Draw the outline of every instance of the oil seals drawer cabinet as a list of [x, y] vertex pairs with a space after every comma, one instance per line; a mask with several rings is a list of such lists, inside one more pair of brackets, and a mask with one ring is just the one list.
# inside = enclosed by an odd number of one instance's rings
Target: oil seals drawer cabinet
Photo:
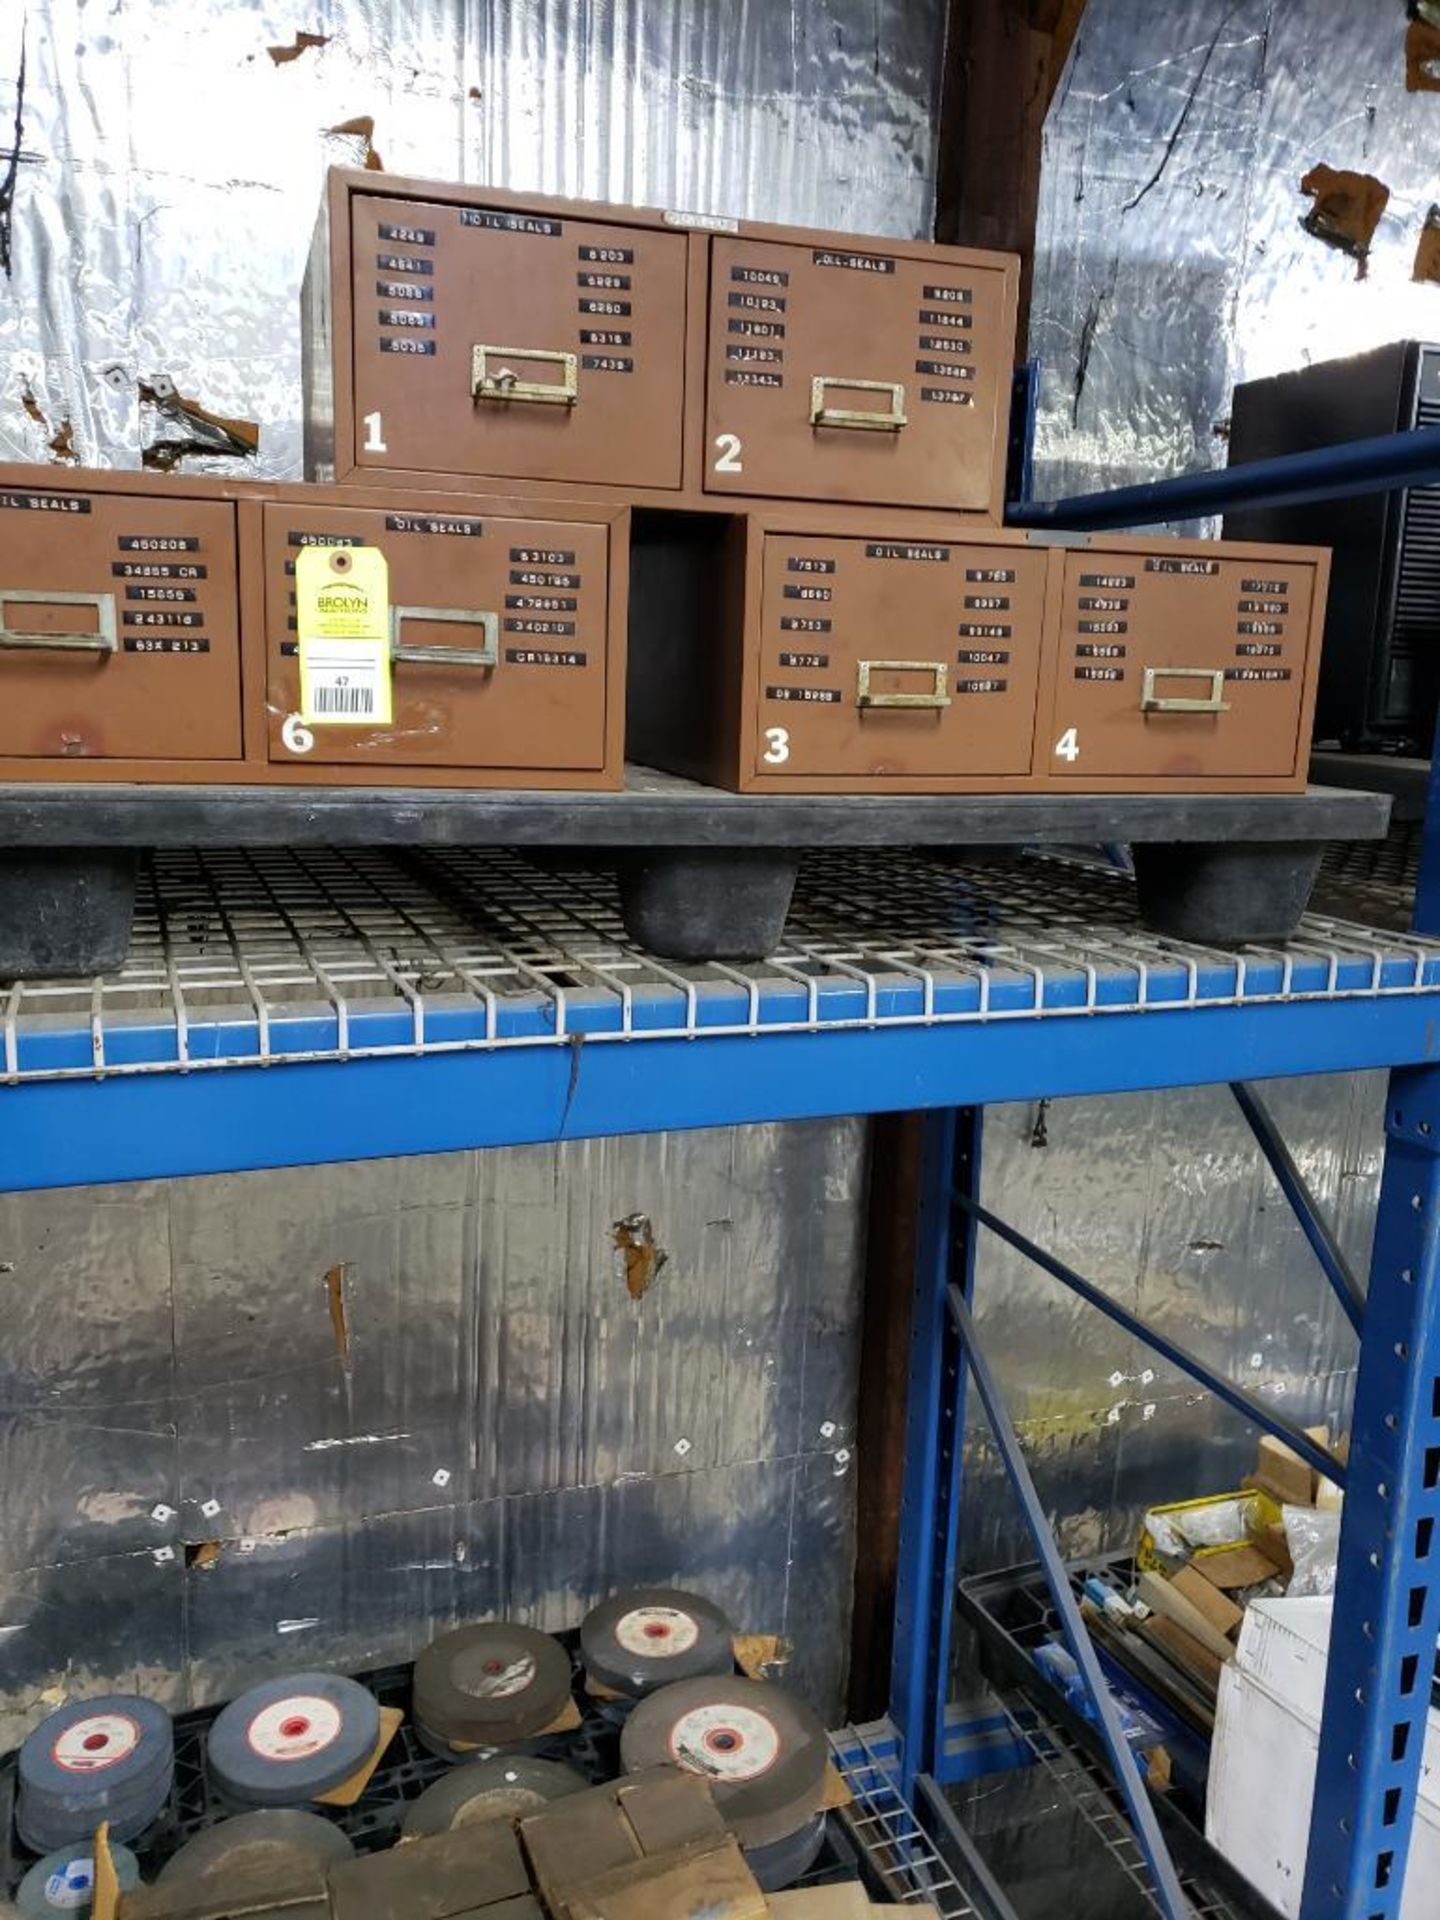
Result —
[[[577, 518], [523, 503], [289, 487], [263, 507], [265, 754], [282, 778], [317, 782], [492, 786], [619, 787], [622, 770], [621, 732], [626, 572], [625, 515], [595, 508]], [[379, 548], [388, 564], [392, 716], [389, 726], [306, 725], [301, 716], [295, 594], [297, 557], [307, 546]]]
[[307, 472], [312, 480], [464, 489], [477, 483], [569, 495], [623, 491], [635, 504], [724, 511], [738, 501], [775, 498], [933, 509], [993, 526], [1001, 519], [1019, 268], [1012, 256], [729, 220], [339, 172], [331, 173], [304, 289]]
[[631, 758], [742, 790], [903, 793], [1001, 790], [1032, 784], [1037, 698], [1046, 663], [1046, 608], [1052, 556], [1020, 534], [957, 537], [954, 524], [912, 516], [905, 533], [856, 530], [847, 516], [811, 514], [736, 517], [720, 538], [698, 517], [683, 531], [671, 521], [641, 521], [635, 544], [630, 683]]
[[666, 491], [680, 488], [686, 347], [687, 235], [628, 209], [517, 196], [338, 172], [331, 175], [306, 284], [307, 469], [311, 478], [449, 485], [472, 478]]
[[1321, 550], [1200, 542], [1141, 540], [1098, 535], [1085, 547], [1064, 552], [1053, 695], [1046, 717], [1049, 774], [1066, 786], [1124, 785], [1304, 785], [1306, 777], [1330, 556]]
[[185, 764], [209, 765], [219, 777], [232, 778], [243, 751], [236, 506], [205, 492], [141, 481], [128, 489], [56, 480], [46, 468], [0, 468], [0, 778], [19, 779], [174, 778]]
[[1015, 339], [1015, 285], [1008, 258], [944, 247], [825, 238], [758, 238], [710, 240], [710, 330], [706, 371], [707, 489], [717, 493], [948, 509], [999, 519]]

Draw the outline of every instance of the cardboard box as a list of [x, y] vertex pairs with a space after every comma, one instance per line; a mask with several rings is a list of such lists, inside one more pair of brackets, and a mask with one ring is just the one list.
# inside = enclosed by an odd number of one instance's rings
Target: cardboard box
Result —
[[[1298, 1914], [1307, 1854], [1333, 1601], [1328, 1596], [1254, 1601], [1246, 1612], [1234, 1661], [1221, 1675], [1206, 1815], [1206, 1837], [1289, 1920]], [[1440, 1880], [1440, 1711], [1429, 1712], [1401, 1920], [1427, 1920], [1434, 1909], [1434, 1888]]]
[[1153, 1573], [1141, 1573], [1138, 1584], [1138, 1597], [1157, 1614], [1172, 1623], [1214, 1660], [1223, 1662], [1231, 1657], [1233, 1650], [1226, 1636], [1175, 1582]]

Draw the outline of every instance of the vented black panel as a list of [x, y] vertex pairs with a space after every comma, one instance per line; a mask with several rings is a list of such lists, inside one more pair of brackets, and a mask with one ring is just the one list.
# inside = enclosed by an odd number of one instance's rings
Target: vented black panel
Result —
[[[1386, 722], [1411, 728], [1423, 741], [1440, 696], [1440, 486], [1410, 490], [1404, 510], [1397, 569], [1397, 583], [1388, 659], [1383, 682], [1381, 715]], [[1421, 396], [1415, 408], [1416, 428], [1440, 426], [1440, 399]]]

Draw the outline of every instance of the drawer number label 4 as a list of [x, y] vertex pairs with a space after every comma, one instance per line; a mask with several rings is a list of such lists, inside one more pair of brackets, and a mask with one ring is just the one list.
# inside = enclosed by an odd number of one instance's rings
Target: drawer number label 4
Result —
[[1057, 742], [1054, 751], [1055, 756], [1072, 763], [1079, 758], [1080, 752], [1078, 741], [1078, 731], [1074, 726], [1064, 731]]
[[788, 729], [781, 727], [772, 727], [765, 730], [766, 750], [762, 757], [765, 763], [771, 765], [781, 765], [788, 761], [790, 754], [790, 738]]
[[743, 471], [742, 458], [743, 447], [740, 437], [732, 433], [723, 433], [715, 437], [714, 443], [717, 453], [713, 470], [718, 473], [739, 473]]

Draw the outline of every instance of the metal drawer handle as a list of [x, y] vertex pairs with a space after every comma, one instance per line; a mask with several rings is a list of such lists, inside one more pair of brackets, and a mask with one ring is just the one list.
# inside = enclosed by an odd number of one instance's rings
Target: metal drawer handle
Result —
[[[862, 709], [941, 709], [949, 707], [952, 703], [948, 690], [948, 666], [943, 661], [877, 660], [859, 660], [857, 667], [857, 705]], [[876, 693], [871, 691], [870, 678], [872, 673], [880, 670], [923, 673], [933, 676], [933, 689], [927, 693]]]
[[[1230, 710], [1223, 698], [1224, 669], [1146, 666], [1143, 674], [1141, 711], [1151, 713], [1217, 714]], [[1161, 697], [1156, 690], [1156, 682], [1162, 678], [1196, 679], [1210, 682], [1210, 692], [1207, 698]]]
[[[572, 352], [510, 346], [475, 344], [472, 349], [472, 397], [475, 401], [486, 400], [551, 404], [574, 406], [578, 399], [577, 356]], [[558, 383], [522, 379], [511, 366], [495, 363], [510, 359], [558, 365], [563, 371], [563, 379]]]
[[[499, 616], [493, 612], [451, 608], [393, 605], [390, 617], [390, 656], [393, 663], [492, 668], [498, 663]], [[401, 640], [402, 623], [408, 619], [464, 625], [480, 626], [485, 637], [479, 648], [404, 645]]]
[[[114, 595], [109, 593], [93, 594], [0, 589], [0, 648], [114, 654], [117, 650], [117, 627]], [[37, 632], [11, 627], [3, 621], [4, 608], [12, 604], [84, 606], [94, 610], [97, 626], [95, 632], [82, 634]]]
[[[811, 425], [897, 432], [907, 424], [905, 410], [905, 387], [899, 383], [817, 376], [811, 379]], [[846, 390], [879, 393], [889, 396], [890, 411], [882, 412], [826, 405], [826, 389], [832, 387]]]

